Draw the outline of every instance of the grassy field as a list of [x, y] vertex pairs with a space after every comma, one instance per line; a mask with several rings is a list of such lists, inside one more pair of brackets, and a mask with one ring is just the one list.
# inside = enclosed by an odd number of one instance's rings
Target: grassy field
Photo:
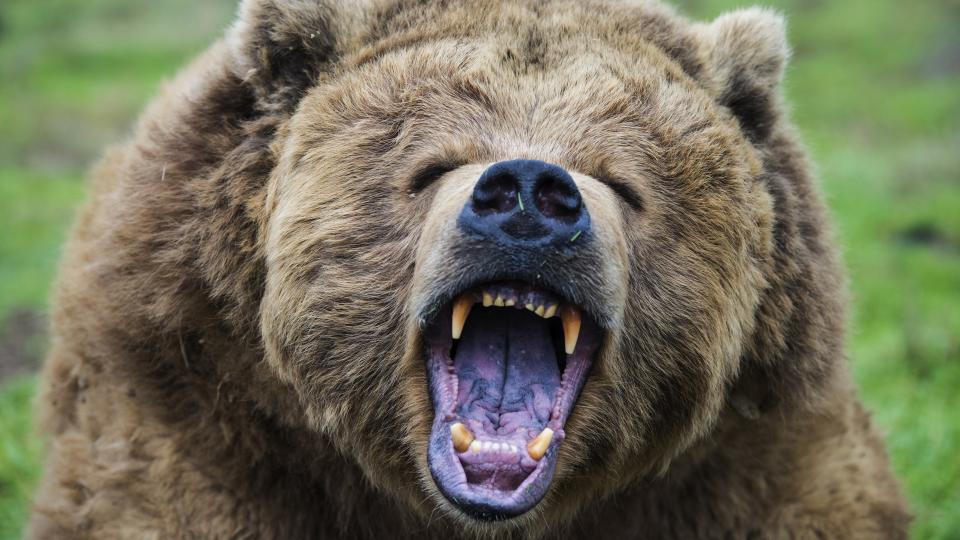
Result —
[[[849, 355], [864, 398], [886, 435], [895, 467], [917, 516], [913, 534], [920, 539], [960, 539], [960, 31], [960, 6], [953, 0], [902, 2], [895, 0], [783, 0], [766, 2], [788, 14], [795, 55], [787, 76], [787, 89], [795, 117], [817, 162], [849, 269], [854, 302]], [[31, 402], [35, 386], [34, 373], [44, 345], [42, 316], [61, 241], [84, 191], [83, 173], [104, 145], [124, 137], [138, 111], [163, 79], [170, 77], [183, 62], [221, 32], [232, 16], [234, 4], [226, 0], [149, 2], [118, 0], [4, 0], [0, 5], [0, 251], [0, 540], [19, 537], [27, 513], [29, 496], [39, 474], [41, 444], [32, 432]], [[681, 9], [698, 17], [711, 17], [742, 3], [725, 0], [686, 0]]]

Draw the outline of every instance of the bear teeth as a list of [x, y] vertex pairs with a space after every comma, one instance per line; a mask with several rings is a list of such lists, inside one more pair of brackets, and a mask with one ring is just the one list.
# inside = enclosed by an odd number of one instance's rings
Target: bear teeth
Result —
[[463, 452], [467, 450], [476, 454], [484, 453], [497, 454], [518, 454], [520, 451], [520, 447], [511, 443], [473, 440], [466, 449], [457, 451]]
[[472, 443], [475, 442], [475, 438], [473, 434], [464, 424], [458, 422], [450, 425], [451, 436], [454, 448], [459, 452], [464, 452], [471, 447]]
[[565, 305], [560, 308], [560, 315], [564, 332], [565, 344], [565, 351], [568, 355], [574, 352], [578, 339], [580, 331], [582, 319], [581, 311], [575, 306]]
[[465, 293], [460, 295], [454, 302], [452, 310], [452, 338], [456, 340], [460, 338], [470, 311], [475, 303], [475, 298], [470, 294]]
[[[516, 454], [520, 452], [520, 447], [512, 443], [489, 441], [481, 441], [475, 438], [472, 432], [463, 423], [457, 422], [450, 426], [452, 443], [457, 452], [465, 452], [469, 451], [476, 454], [483, 453]], [[555, 432], [550, 428], [544, 428], [537, 436], [528, 442], [526, 449], [529, 456], [536, 461], [543, 458], [550, 446]]]
[[554, 434], [553, 430], [549, 428], [544, 428], [544, 430], [528, 443], [527, 450], [531, 458], [538, 461], [544, 456], [550, 445]]
[[[522, 307], [547, 320], [559, 314], [561, 320], [564, 333], [565, 354], [573, 354], [578, 340], [581, 326], [582, 316], [581, 310], [575, 306], [568, 304], [546, 304], [536, 305], [528, 303]], [[461, 336], [471, 309], [477, 301], [474, 294], [467, 292], [458, 296], [453, 303], [451, 333], [453, 339], [458, 340]], [[487, 291], [482, 291], [481, 302], [484, 307], [514, 307], [518, 301], [514, 298], [506, 298], [500, 295], [495, 296]]]

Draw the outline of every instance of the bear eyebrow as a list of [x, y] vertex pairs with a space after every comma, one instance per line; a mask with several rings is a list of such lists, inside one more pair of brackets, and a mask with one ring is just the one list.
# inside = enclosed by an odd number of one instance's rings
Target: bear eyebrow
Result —
[[614, 192], [630, 206], [637, 211], [643, 210], [643, 200], [639, 193], [626, 183], [615, 178], [605, 175], [598, 175], [597, 180], [611, 188]]
[[408, 189], [410, 193], [418, 193], [428, 187], [435, 181], [444, 175], [460, 167], [463, 164], [453, 161], [445, 161], [432, 163], [419, 169], [410, 179]]

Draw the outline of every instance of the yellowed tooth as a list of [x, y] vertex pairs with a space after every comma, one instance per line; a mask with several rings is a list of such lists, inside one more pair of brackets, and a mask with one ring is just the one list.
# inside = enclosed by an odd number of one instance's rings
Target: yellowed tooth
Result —
[[535, 313], [540, 316], [543, 317], [545, 313], [545, 308], [542, 304], [536, 308]]
[[503, 307], [504, 305], [504, 299], [500, 296], [498, 295], [494, 301], [494, 305], [496, 306]]
[[565, 350], [566, 354], [573, 354], [577, 343], [581, 327], [582, 317], [580, 309], [565, 303], [559, 310], [564, 334]]
[[454, 302], [452, 309], [452, 338], [456, 340], [460, 338], [468, 316], [475, 302], [474, 297], [468, 293], [463, 293]]
[[547, 307], [543, 316], [545, 318], [551, 318], [555, 315], [557, 311], [559, 306], [556, 304], [552, 304]]
[[484, 291], [482, 294], [482, 302], [484, 307], [489, 307], [494, 304], [493, 303], [493, 299], [492, 295], [488, 292]]
[[534, 460], [539, 461], [545, 454], [548, 449], [554, 434], [553, 430], [549, 428], [543, 428], [545, 429], [527, 444], [527, 450], [529, 454]]
[[532, 303], [528, 303], [524, 306], [527, 310], [531, 311], [535, 311], [535, 307]]
[[454, 448], [459, 452], [463, 452], [467, 451], [474, 440], [474, 436], [472, 433], [464, 424], [457, 422], [450, 426], [451, 435]]
[[504, 302], [505, 307], [506, 306], [511, 307], [516, 305], [516, 300], [514, 299], [509, 299]]

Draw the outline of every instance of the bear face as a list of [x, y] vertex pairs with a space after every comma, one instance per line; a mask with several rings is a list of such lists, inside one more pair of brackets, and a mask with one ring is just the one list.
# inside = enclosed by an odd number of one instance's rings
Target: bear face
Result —
[[[416, 495], [418, 487], [473, 519], [496, 520], [526, 513], [557, 486], [573, 478], [596, 480], [590, 489], [600, 495], [658, 468], [711, 429], [754, 327], [772, 241], [771, 199], [761, 182], [761, 159], [734, 114], [684, 71], [684, 66], [644, 39], [606, 39], [607, 26], [582, 23], [597, 13], [566, 3], [543, 7], [540, 12], [508, 4], [473, 14], [471, 28], [458, 28], [464, 19], [448, 10], [414, 11], [431, 22], [431, 35], [402, 35], [343, 56], [332, 73], [306, 88], [275, 152], [280, 157], [271, 178], [265, 219], [266, 288], [261, 319], [268, 360], [297, 393], [316, 429], [329, 434], [341, 452], [354, 457], [371, 475]], [[481, 181], [502, 168], [493, 208], [482, 208]], [[542, 511], [583, 501], [582, 492], [558, 488]], [[573, 220], [557, 219], [549, 198], [572, 196]], [[543, 178], [562, 175], [565, 193], [544, 196]], [[520, 160], [548, 171], [525, 181], [513, 164]], [[489, 227], [463, 221], [498, 221]]]

